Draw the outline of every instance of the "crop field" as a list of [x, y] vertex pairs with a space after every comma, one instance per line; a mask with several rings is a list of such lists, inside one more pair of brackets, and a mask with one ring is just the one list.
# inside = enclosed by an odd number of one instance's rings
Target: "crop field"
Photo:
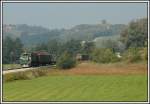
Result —
[[[49, 75], [28, 80], [20, 80], [9, 82], [4, 83], [3, 86], [3, 101], [147, 101], [147, 69], [146, 64], [133, 64], [126, 66], [122, 64], [114, 64], [102, 65], [86, 63], [82, 63], [75, 68], [68, 70], [62, 71], [54, 69], [55, 70], [50, 70]], [[122, 73], [127, 72], [124, 74]]]

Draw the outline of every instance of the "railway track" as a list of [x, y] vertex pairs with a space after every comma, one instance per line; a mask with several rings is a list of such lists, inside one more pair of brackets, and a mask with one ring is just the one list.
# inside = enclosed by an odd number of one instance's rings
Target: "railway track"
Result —
[[52, 66], [53, 65], [50, 65], [46, 66], [34, 67], [22, 68], [8, 69], [3, 70], [3, 74], [11, 73], [24, 71], [36, 69], [43, 68], [51, 68]]

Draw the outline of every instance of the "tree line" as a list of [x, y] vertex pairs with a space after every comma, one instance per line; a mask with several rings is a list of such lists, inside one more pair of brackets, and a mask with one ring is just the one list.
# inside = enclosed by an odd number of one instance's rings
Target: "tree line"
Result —
[[[141, 19], [135, 20], [130, 22], [128, 25], [121, 33], [119, 40], [115, 41], [111, 40], [106, 41], [104, 45], [107, 47], [103, 48], [100, 49], [96, 47], [95, 46], [94, 42], [90, 41], [89, 42], [87, 41], [75, 40], [73, 39], [64, 43], [63, 43], [56, 39], [52, 39], [45, 43], [41, 43], [27, 50], [31, 52], [34, 51], [38, 51], [43, 50], [47, 51], [58, 59], [62, 56], [64, 57], [67, 56], [74, 57], [79, 53], [84, 54], [88, 54], [91, 58], [93, 61], [102, 63], [115, 62], [121, 60], [117, 58], [115, 54], [116, 52], [120, 52], [124, 58], [125, 59], [130, 59], [130, 61], [138, 60], [143, 59], [144, 56], [146, 61], [147, 57], [147, 43], [148, 39], [147, 26], [147, 18], [143, 18]], [[10, 63], [17, 62], [21, 53], [24, 51], [24, 47], [19, 38], [13, 39], [9, 37], [5, 37], [7, 38], [3, 39], [3, 63]], [[60, 58], [63, 59], [64, 61], [64, 58]], [[65, 54], [70, 54], [68, 55]]]

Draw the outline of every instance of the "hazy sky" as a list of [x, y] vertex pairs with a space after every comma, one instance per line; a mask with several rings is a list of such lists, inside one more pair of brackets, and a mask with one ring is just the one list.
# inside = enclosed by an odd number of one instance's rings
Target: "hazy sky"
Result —
[[134, 19], [145, 17], [147, 16], [147, 4], [145, 3], [4, 3], [3, 6], [3, 23], [6, 24], [21, 24], [38, 25], [52, 29], [57, 28], [70, 28], [76, 25], [81, 24], [97, 24], [101, 22], [101, 20], [105, 19], [106, 20], [110, 23], [115, 24], [119, 23], [123, 23], [127, 24], [130, 21]]

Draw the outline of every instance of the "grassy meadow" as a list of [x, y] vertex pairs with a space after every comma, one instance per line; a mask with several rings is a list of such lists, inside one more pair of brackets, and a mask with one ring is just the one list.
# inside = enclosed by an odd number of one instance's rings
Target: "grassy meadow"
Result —
[[3, 87], [3, 100], [6, 101], [147, 101], [147, 65], [143, 63], [134, 64], [130, 64], [126, 65], [122, 63], [108, 64], [98, 64], [86, 62], [80, 64], [76, 67], [69, 70], [50, 69], [48, 75], [46, 76], [35, 78], [28, 80], [18, 80], [10, 82], [4, 82]]

